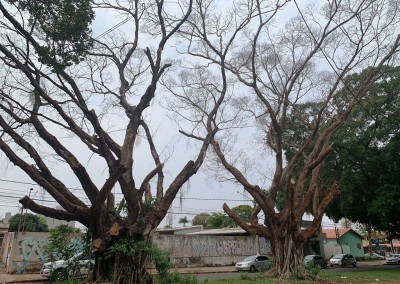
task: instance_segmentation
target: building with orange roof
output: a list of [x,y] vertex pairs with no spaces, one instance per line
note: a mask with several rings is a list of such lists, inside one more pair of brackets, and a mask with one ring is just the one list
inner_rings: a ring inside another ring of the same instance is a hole
[[351,254],[356,257],[364,256],[364,250],[362,241],[363,237],[357,232],[350,228],[336,228],[332,229],[322,229],[322,233],[325,234],[324,247],[324,251],[325,257],[337,254]]

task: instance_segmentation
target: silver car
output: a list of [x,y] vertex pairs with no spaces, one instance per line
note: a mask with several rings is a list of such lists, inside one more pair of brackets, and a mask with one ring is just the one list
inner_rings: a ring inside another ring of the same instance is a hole
[[272,261],[266,256],[262,255],[252,255],[254,256],[249,256],[244,259],[243,261],[236,263],[235,268],[239,271],[247,271],[254,272],[257,270],[266,270],[272,265]]
[[391,254],[390,257],[386,258],[386,262],[384,263],[389,264],[400,264],[400,254]]
[[354,267],[356,267],[356,260],[354,256],[350,254],[338,254],[334,256],[329,260],[329,263],[331,267],[335,266],[339,266],[344,267],[350,265]]

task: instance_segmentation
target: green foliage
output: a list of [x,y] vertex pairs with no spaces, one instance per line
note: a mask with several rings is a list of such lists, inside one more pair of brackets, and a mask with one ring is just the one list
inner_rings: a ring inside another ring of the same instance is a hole
[[77,279],[68,279],[64,280],[58,279],[54,279],[54,280],[50,282],[52,283],[59,284],[81,284],[82,282],[81,280]]
[[[246,222],[250,222],[251,214],[253,209],[251,206],[247,205],[240,205],[233,207],[231,210],[236,214],[237,214],[240,219]],[[237,224],[231,219],[229,219],[228,226],[229,227],[237,227]]]
[[81,246],[78,247],[78,243],[71,242],[74,235],[80,232],[80,230],[71,226],[63,224],[56,227],[50,230],[50,236],[47,243],[44,248],[45,252],[50,256],[52,262],[54,260],[62,259],[66,260],[70,258],[81,250]]
[[356,261],[362,261],[360,262],[367,261],[376,261],[381,259],[376,256],[368,256],[370,255],[366,256],[356,257]]
[[193,218],[192,223],[193,226],[198,225],[202,225],[203,227],[203,228],[207,229],[209,228],[208,221],[210,214],[202,213],[197,215]]
[[143,205],[144,208],[146,212],[148,212],[152,210],[153,208],[159,204],[159,200],[156,198],[150,198],[150,199],[145,201]]
[[247,280],[251,279],[250,274],[246,272],[241,272],[240,275],[240,279],[243,280]]
[[67,66],[80,62],[84,57],[93,44],[93,40],[91,37],[91,31],[89,26],[94,18],[94,13],[89,0],[38,0],[34,1],[26,0],[8,0],[7,2],[13,4],[22,11],[28,12],[29,16],[28,22],[32,29],[36,29],[46,37],[42,42],[38,42],[35,48],[41,62],[50,66],[57,70],[61,70]]
[[[210,214],[202,213],[195,216],[192,221],[192,225],[203,225],[204,228],[210,229],[214,229],[228,227],[237,227],[237,224],[224,213],[216,213]],[[247,205],[239,205],[230,209],[239,216],[239,217],[246,222],[250,221],[251,214],[253,210],[251,206]]]
[[[400,237],[400,222],[396,216],[397,208],[400,201],[400,178],[398,174],[400,163],[400,67],[395,68],[383,67],[380,79],[375,84],[367,96],[361,101],[362,107],[358,105],[350,115],[350,119],[334,137],[334,144],[335,152],[330,161],[337,163],[335,167],[326,167],[325,171],[333,176],[340,176],[341,198],[330,206],[327,214],[336,220],[345,216],[353,221],[368,224],[379,230],[386,231],[389,238]],[[352,87],[362,86],[363,78],[368,70],[359,74],[355,74],[350,78]],[[343,91],[341,99],[348,97],[348,92]]]
[[117,279],[123,279],[128,275],[132,275],[132,271],[139,269],[143,263],[140,263],[144,260],[143,256],[149,257],[150,262],[154,264],[157,271],[161,279],[167,279],[169,276],[169,271],[172,267],[172,263],[170,260],[170,254],[160,249],[154,244],[150,242],[142,241],[136,241],[132,239],[120,239],[107,250],[106,257],[111,257],[115,255],[126,260],[126,261],[124,269],[119,272],[119,275],[113,275]]
[[197,284],[199,283],[197,279],[192,275],[184,274],[182,275],[177,272],[172,272],[174,273],[169,273],[169,274],[162,277],[158,277],[157,282],[155,283],[166,284]]
[[[176,272],[171,273],[170,270],[173,266],[168,252],[163,251],[154,244],[150,242],[141,241],[137,241],[130,239],[122,239],[109,248],[105,257],[110,257],[114,255],[124,256],[125,259],[128,258],[133,261],[128,263],[131,266],[126,268],[129,270],[125,270],[129,275],[132,270],[141,267],[140,261],[144,255],[149,257],[150,263],[153,263],[158,273],[156,277],[156,283],[165,284],[197,284],[198,282],[194,276],[190,275],[181,275]],[[113,275],[117,279],[123,279],[123,276],[119,275]]]
[[306,279],[310,280],[315,281],[317,277],[321,270],[321,268],[319,265],[315,265],[314,263],[310,261],[311,262],[307,262],[305,268],[305,279]]
[[318,265],[316,265],[311,261],[305,263],[305,265],[301,265],[298,270],[290,275],[290,279],[296,281],[305,280],[309,280],[314,281],[318,278],[317,277],[321,270],[321,267]]
[[17,214],[11,217],[9,221],[9,232],[14,232],[18,231],[18,227],[21,231],[34,232],[46,232],[48,231],[48,227],[46,223],[44,218],[35,214],[27,213],[25,214]]
[[[44,248],[45,252],[50,256],[52,262],[60,259],[65,260],[69,259],[81,252],[84,256],[91,254],[91,234],[87,233],[77,242],[74,241],[75,235],[81,231],[78,229],[64,224],[56,227],[50,230],[50,236],[47,243]],[[67,266],[51,272],[50,278],[51,282],[67,281],[65,283],[77,283],[71,279],[81,267],[79,262],[73,261],[68,262]],[[92,265],[89,262],[87,265]]]
[[212,213],[210,217],[208,219],[209,228],[214,229],[222,228],[230,226],[229,225],[230,219],[226,214],[220,213]]

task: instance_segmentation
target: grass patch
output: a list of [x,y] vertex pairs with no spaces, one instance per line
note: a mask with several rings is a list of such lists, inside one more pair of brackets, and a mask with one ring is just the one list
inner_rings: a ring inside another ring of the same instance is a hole
[[322,271],[315,282],[311,281],[287,280],[283,281],[273,278],[266,278],[262,273],[252,274],[249,273],[245,276],[238,275],[238,278],[234,279],[216,280],[211,280],[199,281],[199,283],[216,284],[288,284],[292,284],[331,283],[379,283],[400,283],[400,270],[396,269],[397,270],[388,270],[366,271],[338,272],[328,272]]
[[320,278],[325,279],[333,280],[339,283],[345,283],[349,282],[354,283],[366,283],[388,281],[392,281],[397,280],[400,284],[400,270],[396,269],[397,270],[387,270],[365,271],[355,271],[342,273],[322,272],[321,271]]

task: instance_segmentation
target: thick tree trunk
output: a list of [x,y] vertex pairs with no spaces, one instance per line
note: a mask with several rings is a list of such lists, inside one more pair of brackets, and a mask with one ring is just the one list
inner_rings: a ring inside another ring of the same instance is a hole
[[303,243],[296,232],[291,233],[287,232],[284,237],[271,238],[271,243],[272,248],[275,258],[275,268],[278,275],[282,278],[288,278],[293,274],[297,275],[303,272],[299,270],[301,269],[303,261]]
[[368,238],[369,246],[368,248],[369,254],[371,257],[373,252],[372,249],[372,229],[370,224],[367,224],[367,232]]
[[95,273],[94,280],[106,280],[116,284],[143,284],[141,283],[149,284],[153,283],[152,276],[147,272],[148,260],[148,248],[150,245],[150,241],[147,237],[146,240],[134,240],[131,238],[120,238],[117,242],[112,245],[112,251],[114,252],[109,255],[107,253],[98,253],[98,257],[96,257],[96,267],[94,273]]

